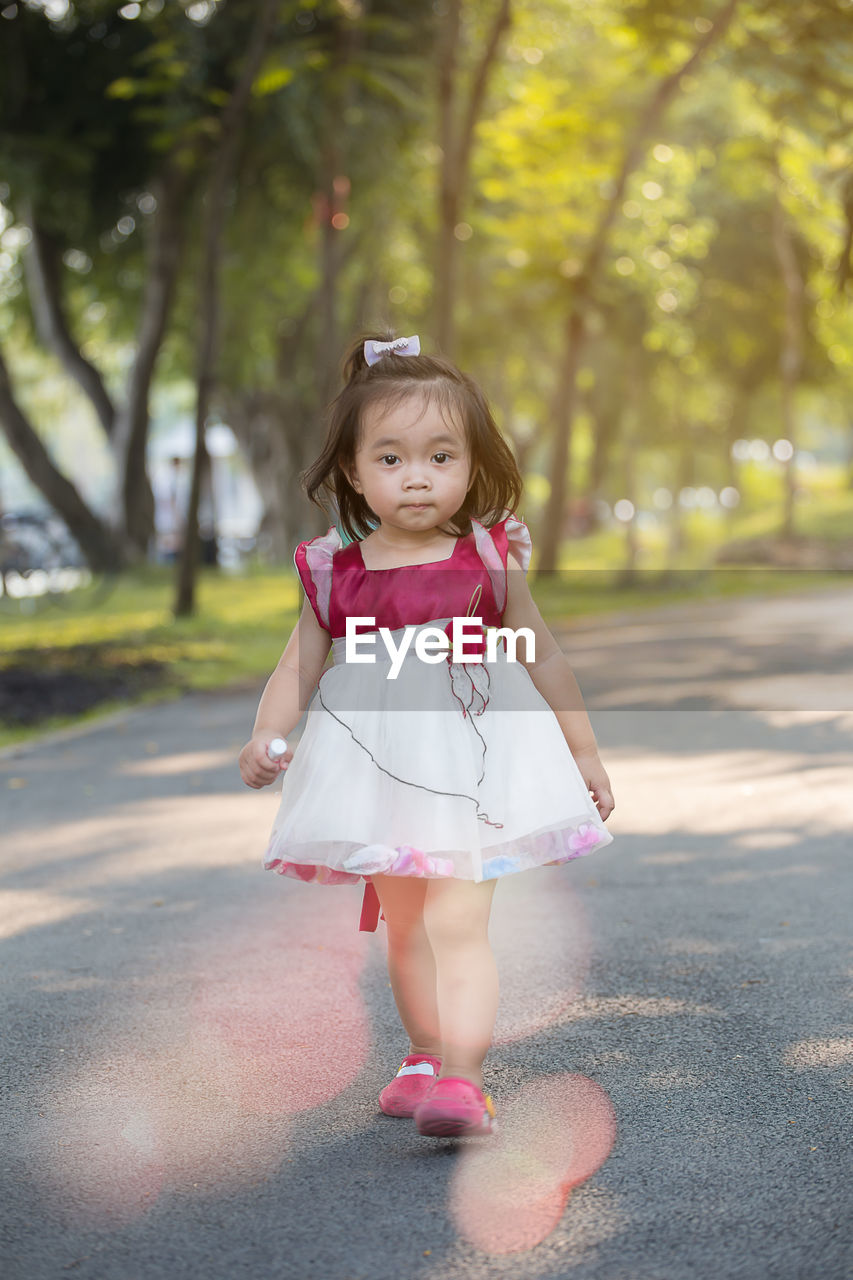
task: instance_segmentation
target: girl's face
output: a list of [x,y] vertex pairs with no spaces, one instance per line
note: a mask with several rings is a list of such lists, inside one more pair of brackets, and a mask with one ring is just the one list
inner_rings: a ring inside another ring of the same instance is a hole
[[346,473],[353,488],[361,494],[383,524],[414,532],[428,532],[451,518],[461,506],[474,479],[469,452],[463,428],[455,419],[448,424],[436,404],[416,391],[392,407],[379,403],[367,407],[362,415],[361,434],[353,468]]

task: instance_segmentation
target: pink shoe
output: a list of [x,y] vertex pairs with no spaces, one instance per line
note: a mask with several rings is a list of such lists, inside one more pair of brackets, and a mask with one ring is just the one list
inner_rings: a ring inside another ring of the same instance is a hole
[[425,1136],[445,1137],[490,1135],[497,1131],[494,1105],[490,1096],[484,1093],[475,1085],[466,1079],[457,1077],[445,1077],[438,1080],[427,1096],[417,1107],[414,1113],[415,1124],[419,1133]]
[[384,1114],[401,1117],[413,1116],[416,1107],[423,1099],[434,1083],[441,1065],[441,1058],[423,1054],[414,1054],[406,1056],[395,1077],[382,1091],[379,1096],[379,1106]]

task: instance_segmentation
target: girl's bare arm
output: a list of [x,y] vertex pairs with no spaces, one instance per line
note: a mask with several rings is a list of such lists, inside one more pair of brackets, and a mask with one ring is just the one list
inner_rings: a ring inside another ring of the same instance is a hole
[[569,663],[543,619],[531,595],[523,569],[511,549],[507,562],[507,598],[502,625],[515,630],[525,626],[533,632],[535,639],[535,657],[533,661],[526,661],[526,643],[524,637],[520,638],[516,650],[518,658],[523,661],[535,686],[554,712],[570,750],[584,779],[593,795],[601,817],[605,819],[615,806],[609,779],[600,760],[597,743],[578,684]]
[[321,676],[331,645],[331,636],[320,625],[310,604],[306,598],[298,622],[276,667],[268,681],[260,701],[251,738],[240,753],[240,770],[244,783],[256,789],[273,781],[292,759],[293,752],[288,751],[279,763],[270,761],[266,753],[268,743],[275,737],[286,738],[299,721]]

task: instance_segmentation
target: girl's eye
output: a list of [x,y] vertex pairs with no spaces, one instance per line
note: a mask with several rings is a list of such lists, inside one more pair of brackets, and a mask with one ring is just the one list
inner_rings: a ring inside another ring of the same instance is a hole
[[[399,461],[397,455],[389,454],[381,455],[380,462],[385,463],[389,461],[392,463]],[[432,457],[439,459],[446,460],[450,460],[450,455],[443,451],[439,451]]]

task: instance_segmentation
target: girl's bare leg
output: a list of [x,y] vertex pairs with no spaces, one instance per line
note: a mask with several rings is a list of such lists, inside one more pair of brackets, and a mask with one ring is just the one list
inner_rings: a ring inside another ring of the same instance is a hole
[[498,975],[488,936],[488,924],[496,881],[475,882],[455,879],[427,880],[423,914],[426,934],[435,958],[436,993],[441,1039],[442,1066],[439,1078],[453,1075],[465,1078],[483,1089],[482,1065],[492,1039],[498,1004]]
[[387,922],[388,971],[396,1005],[403,1025],[410,1039],[410,1054],[423,1053],[441,1057],[442,1049],[436,999],[436,973],[433,953],[424,925],[424,903],[428,881],[377,874],[372,877]]

